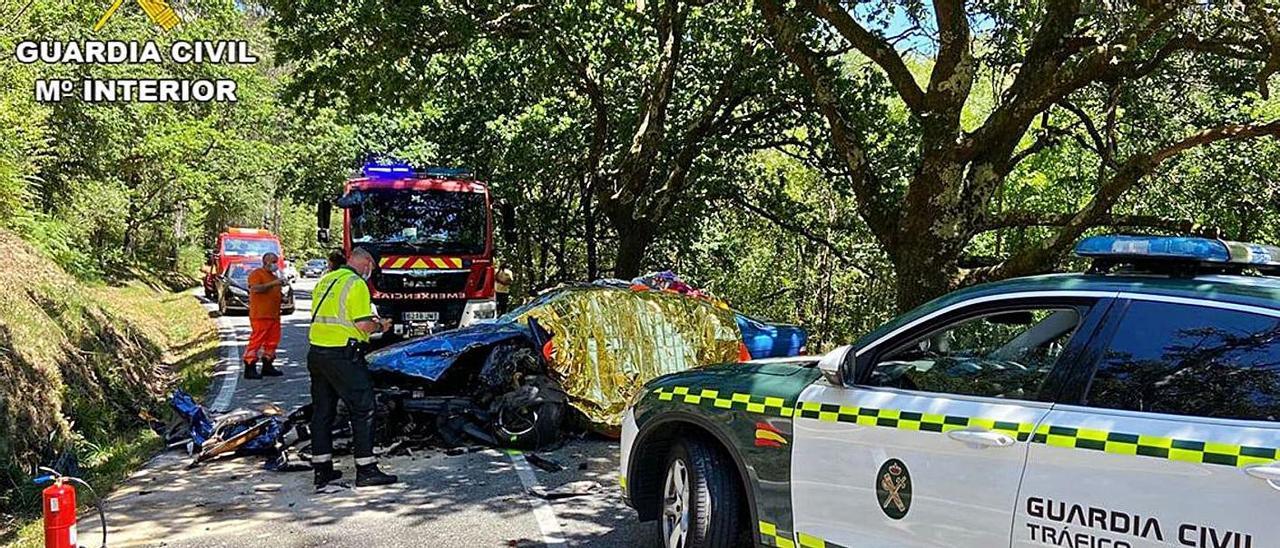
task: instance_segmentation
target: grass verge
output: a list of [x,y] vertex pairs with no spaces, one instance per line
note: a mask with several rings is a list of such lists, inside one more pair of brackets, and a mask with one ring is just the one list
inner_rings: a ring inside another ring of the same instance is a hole
[[42,542],[39,515],[39,489],[29,481],[31,467],[71,455],[80,467],[79,474],[100,493],[106,493],[160,450],[162,443],[139,416],[143,411],[164,417],[166,396],[177,386],[199,396],[208,390],[217,352],[217,327],[194,298],[172,288],[183,284],[170,277],[139,273],[110,284],[86,285],[66,274],[14,236],[0,230],[0,254],[13,259],[0,266],[0,285],[13,290],[0,293],[0,373],[8,382],[0,384],[0,545],[39,546]]

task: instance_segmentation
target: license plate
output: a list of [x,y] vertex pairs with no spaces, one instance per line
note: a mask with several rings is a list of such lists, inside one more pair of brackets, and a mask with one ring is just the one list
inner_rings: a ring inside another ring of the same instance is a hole
[[403,319],[406,321],[438,321],[439,317],[439,312],[403,312]]

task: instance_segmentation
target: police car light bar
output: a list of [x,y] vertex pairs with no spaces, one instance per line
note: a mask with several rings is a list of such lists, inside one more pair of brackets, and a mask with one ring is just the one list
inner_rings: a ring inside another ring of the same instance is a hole
[[1269,271],[1280,268],[1280,247],[1260,244],[1235,242],[1197,237],[1138,236],[1124,235],[1102,235],[1085,238],[1075,247],[1075,253],[1082,257],[1120,261],[1164,261],[1253,267]]
[[1260,244],[1225,241],[1224,243],[1229,250],[1232,263],[1251,265],[1262,268],[1280,268],[1280,247]]
[[1222,241],[1213,239],[1193,237],[1130,236],[1122,235],[1089,236],[1077,244],[1074,252],[1081,257],[1125,259],[1166,259],[1218,263],[1226,263],[1230,261],[1230,252]]

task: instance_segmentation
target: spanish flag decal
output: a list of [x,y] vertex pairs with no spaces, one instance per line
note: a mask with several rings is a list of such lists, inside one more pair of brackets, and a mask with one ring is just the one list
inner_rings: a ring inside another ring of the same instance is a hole
[[768,423],[762,421],[756,423],[755,438],[754,445],[757,447],[772,447],[779,448],[788,443],[786,439],[779,430]]

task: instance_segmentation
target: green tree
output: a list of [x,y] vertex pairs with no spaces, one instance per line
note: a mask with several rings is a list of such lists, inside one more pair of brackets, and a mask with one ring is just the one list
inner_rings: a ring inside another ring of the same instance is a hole
[[[256,65],[185,64],[169,62],[140,64],[18,64],[11,55],[0,60],[0,114],[4,135],[0,153],[0,222],[43,247],[58,263],[84,277],[119,272],[136,265],[167,269],[179,268],[181,257],[193,257],[228,225],[280,228],[299,212],[289,204],[294,183],[284,169],[301,156],[322,157],[298,143],[310,143],[318,135],[299,130],[290,110],[276,100],[284,73],[274,66],[260,11],[249,5],[213,0],[185,1],[181,7],[184,23],[165,34],[138,9],[120,10],[100,32],[90,31],[105,6],[37,0],[5,3],[7,28],[0,45],[11,53],[19,41],[77,42],[88,40],[155,41],[162,52],[175,40],[244,39],[262,60]],[[52,104],[34,103],[34,81],[39,78],[93,79],[132,78],[231,79],[237,82],[237,103],[93,103],[71,98]]]
[[[1080,236],[1097,226],[1187,228],[1188,223],[1159,216],[1119,214],[1115,209],[1132,191],[1173,167],[1187,153],[1217,143],[1280,135],[1278,117],[1267,113],[1268,79],[1280,66],[1280,36],[1274,3],[1125,2],[1119,3],[1058,0],[1035,2],[937,0],[929,4],[915,1],[761,0],[755,3],[769,27],[773,42],[805,80],[814,109],[825,119],[831,159],[857,203],[857,210],[897,271],[897,306],[907,308],[965,283],[1050,270]],[[1093,169],[1090,175],[1058,180],[1045,189],[1064,199],[1029,210],[1005,207],[1002,197],[1025,190],[1024,165],[1061,153],[1064,146],[1086,153],[1074,158]],[[915,141],[908,157],[883,155],[874,136],[884,131],[884,124],[865,125],[859,91],[871,85],[887,88],[910,117],[894,131]],[[966,254],[1003,230],[1024,237],[1019,247],[1004,247],[994,261],[977,267],[965,263]],[[878,79],[846,70],[842,51],[851,51],[877,69]],[[922,57],[905,53],[911,44],[922,45],[927,74],[911,69]],[[991,105],[982,105],[980,87],[990,87]]]
[[[538,4],[498,2],[483,7],[444,1],[395,5],[366,0],[345,3],[273,2],[274,27],[281,53],[298,65],[293,95],[323,106],[340,101],[356,113],[438,112],[426,120],[422,137],[442,144],[434,158],[460,161],[489,171],[502,182],[525,187],[545,180],[574,192],[589,277],[598,274],[597,219],[603,216],[617,236],[612,272],[617,276],[637,275],[653,242],[674,226],[685,226],[696,209],[687,207],[714,179],[708,175],[743,154],[772,140],[791,111],[779,88],[780,59],[763,44],[758,21],[739,5],[668,0],[636,4],[567,2]],[[378,40],[350,41],[349,36],[378,36]],[[339,41],[347,45],[338,51],[328,46]]]

